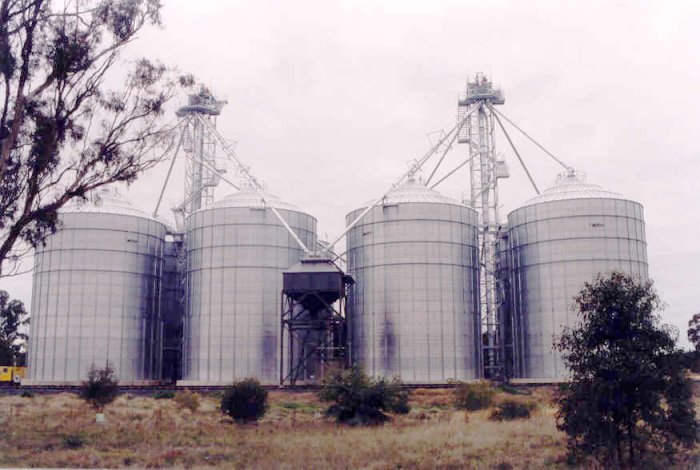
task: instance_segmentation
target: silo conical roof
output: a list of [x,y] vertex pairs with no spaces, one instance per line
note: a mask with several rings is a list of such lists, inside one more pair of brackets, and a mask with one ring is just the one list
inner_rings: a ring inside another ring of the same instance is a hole
[[262,209],[268,207],[273,207],[277,209],[284,209],[288,210],[299,211],[298,207],[281,199],[279,196],[266,192],[263,193],[265,197],[266,203],[253,187],[245,185],[238,192],[228,195],[223,199],[201,209],[238,207],[247,208],[258,208]]
[[91,201],[86,202],[74,199],[65,205],[60,211],[63,213],[103,213],[134,216],[155,220],[163,224],[164,222],[155,218],[150,214],[138,208],[116,188],[112,187],[100,187]]
[[588,183],[584,174],[574,171],[569,171],[559,175],[553,185],[545,190],[539,195],[525,202],[521,207],[533,205],[548,202],[577,199],[623,199],[621,194],[607,190],[598,185]]
[[[465,205],[458,201],[448,197],[444,196],[438,192],[425,186],[425,184],[413,178],[410,178],[398,187],[389,192],[382,201],[383,204],[417,203],[432,203],[458,205]],[[374,199],[365,203],[362,207],[366,207],[374,203]]]

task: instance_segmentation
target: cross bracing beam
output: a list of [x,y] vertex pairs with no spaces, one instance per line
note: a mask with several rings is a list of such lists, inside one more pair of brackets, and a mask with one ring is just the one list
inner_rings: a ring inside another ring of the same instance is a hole
[[[457,134],[467,121],[472,113],[477,110],[473,110],[467,114],[447,133],[421,158],[414,163],[409,170],[399,177],[394,184],[368,206],[356,219],[352,221],[340,235],[321,252],[323,253],[329,251],[358,223],[392,191],[401,185],[407,179],[415,175],[437,151],[448,139],[452,141],[454,134]],[[450,143],[448,148],[452,148]]]
[[[267,199],[263,189],[259,182],[250,172],[249,168],[244,165],[230,146],[212,124],[208,120],[203,120],[217,140],[221,143],[223,151],[226,153],[230,160],[236,163],[239,172],[255,191],[262,200],[278,219],[293,238],[306,254],[313,253],[303,242],[279,212]],[[222,177],[222,180],[232,185],[234,184]]]

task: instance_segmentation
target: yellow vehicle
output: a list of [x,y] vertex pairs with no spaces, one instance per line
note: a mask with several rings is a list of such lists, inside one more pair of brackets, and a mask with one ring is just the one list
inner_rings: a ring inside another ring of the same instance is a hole
[[22,379],[26,376],[26,367],[8,366],[0,366],[0,384],[9,383],[20,384]]

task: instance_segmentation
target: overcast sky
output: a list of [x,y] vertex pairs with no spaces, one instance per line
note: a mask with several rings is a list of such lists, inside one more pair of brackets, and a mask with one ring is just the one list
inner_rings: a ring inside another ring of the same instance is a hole
[[[644,204],[651,276],[667,306],[663,319],[679,327],[682,344],[686,344],[687,320],[700,309],[698,300],[700,212],[697,208],[700,171],[699,147],[700,99],[697,90],[700,79],[700,2],[660,1],[599,2],[435,1],[301,1],[163,0],[164,29],[149,29],[132,45],[125,58],[149,57],[192,73],[228,102],[217,124],[224,137],[236,142],[239,155],[268,186],[269,190],[317,217],[321,237],[333,238],[343,231],[346,213],[381,193],[408,168],[409,162],[425,153],[440,129],[449,129],[455,121],[457,99],[469,75],[483,71],[502,88],[507,102],[500,109],[562,160],[588,174],[588,180]],[[510,164],[511,178],[500,182],[502,217],[535,194],[504,139],[499,136],[497,147]],[[514,131],[511,133],[540,188],[550,185],[561,168]],[[161,166],[142,176],[129,190],[129,198],[151,212],[166,169]],[[0,280],[0,287],[29,304],[31,293],[31,275]],[[443,194],[460,199],[469,192],[468,173],[464,170],[438,188]],[[181,167],[165,198],[168,207],[182,197],[183,173]],[[466,159],[467,149],[461,145],[447,157],[447,169]],[[217,189],[217,199],[231,192],[223,185]]]

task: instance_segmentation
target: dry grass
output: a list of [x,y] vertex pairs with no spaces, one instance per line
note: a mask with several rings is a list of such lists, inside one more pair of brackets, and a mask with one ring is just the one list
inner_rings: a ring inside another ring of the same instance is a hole
[[[107,423],[95,423],[94,411],[74,395],[64,394],[23,398],[16,396],[0,396],[0,466],[100,467],[140,467],[305,468],[564,468],[564,436],[556,430],[551,389],[542,388],[522,399],[535,400],[540,406],[530,419],[508,422],[489,421],[490,410],[469,413],[453,410],[451,389],[415,390],[412,399],[412,411],[383,426],[367,428],[353,428],[337,425],[323,416],[324,407],[313,393],[270,392],[271,408],[259,424],[237,425],[220,413],[216,396],[202,396],[199,410],[192,412],[173,401],[123,395],[106,407]],[[686,468],[689,462],[677,462],[677,468]],[[514,395],[499,394],[499,400]]]

